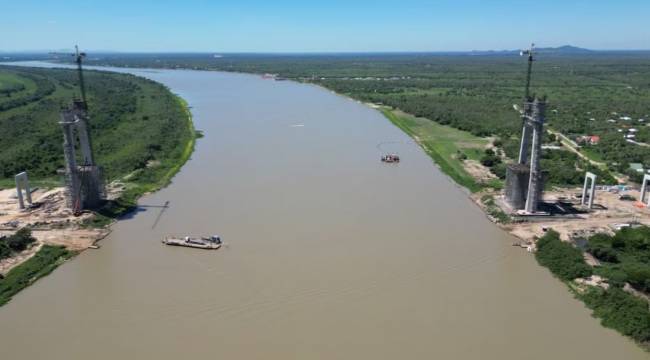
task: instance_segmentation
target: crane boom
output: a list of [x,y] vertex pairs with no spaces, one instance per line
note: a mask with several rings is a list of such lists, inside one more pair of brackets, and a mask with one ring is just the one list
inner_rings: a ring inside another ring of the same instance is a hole
[[81,99],[83,103],[84,110],[87,110],[88,104],[87,106],[87,101],[85,83],[83,73],[83,68],[82,66],[83,60],[86,56],[86,52],[80,52],[78,47],[79,46],[75,45],[75,52],[71,54],[70,53],[50,52],[49,55],[59,55],[72,56],[74,59],[74,61],[77,65],[77,69],[79,81]]
[[520,54],[523,56],[528,55],[528,65],[526,81],[525,90],[525,96],[524,98],[527,102],[530,97],[530,89],[532,74],[532,68],[534,60],[534,53],[535,55],[534,49],[535,45],[534,42],[531,46],[529,50],[522,51]]
[[83,103],[84,109],[88,110],[87,109],[87,102],[85,86],[83,74],[82,63],[83,59],[87,55],[83,52],[80,53],[77,45],[75,45],[75,54],[72,56],[75,56],[75,62],[77,63],[77,67],[80,86],[81,95]]

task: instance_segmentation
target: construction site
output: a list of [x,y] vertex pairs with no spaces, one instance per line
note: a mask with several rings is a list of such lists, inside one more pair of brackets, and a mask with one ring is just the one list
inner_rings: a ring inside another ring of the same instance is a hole
[[77,50],[74,55],[79,79],[80,98],[72,100],[69,107],[60,112],[65,167],[63,171],[64,177],[64,186],[50,189],[34,189],[30,187],[27,171],[15,175],[16,189],[0,190],[0,238],[11,235],[21,228],[29,228],[37,241],[35,245],[15,256],[0,260],[0,275],[6,274],[9,270],[33,256],[44,244],[63,245],[70,250],[79,251],[98,246],[94,243],[109,234],[106,228],[93,228],[84,224],[94,215],[89,210],[96,209],[102,205],[107,196],[101,167],[95,163],[90,133],[88,110],[83,74],[82,61],[85,55]]
[[37,252],[43,244],[58,245],[65,245],[69,250],[80,251],[96,246],[95,242],[107,236],[109,232],[107,229],[95,228],[83,226],[83,222],[93,216],[89,211],[76,215],[68,208],[65,188],[60,187],[49,190],[37,189],[31,193],[32,205],[25,209],[20,209],[15,189],[0,190],[0,237],[11,235],[21,228],[30,227],[32,231],[32,236],[37,239],[37,244],[16,256],[0,261],[0,274],[6,274],[10,269],[26,260]]
[[[623,228],[650,224],[650,201],[648,195],[650,175],[645,175],[640,189],[627,185],[618,184],[606,186],[597,186],[598,176],[586,171],[583,188],[555,188],[544,191],[544,170],[541,166],[542,149],[546,108],[546,101],[531,95],[530,89],[534,50],[534,44],[530,49],[521,53],[528,56],[528,66],[523,107],[521,111],[522,127],[518,160],[507,166],[505,188],[503,192],[497,195],[495,203],[512,221],[502,227],[524,242],[516,243],[534,252],[534,241],[550,229],[559,233],[561,238],[566,241],[573,241],[586,238],[597,233],[612,233]],[[482,208],[487,206],[476,196],[475,200]]]
[[621,192],[612,187],[598,187],[593,194],[593,208],[582,202],[581,188],[555,189],[545,192],[541,200],[544,208],[553,211],[545,216],[519,216],[512,214],[513,222],[501,225],[507,231],[523,241],[522,245],[532,245],[536,239],[542,236],[550,229],[558,232],[563,240],[570,241],[586,238],[597,233],[606,233],[611,234],[623,228],[643,225],[650,226],[650,209],[647,202],[643,203],[632,199],[640,199],[640,190],[631,189]]

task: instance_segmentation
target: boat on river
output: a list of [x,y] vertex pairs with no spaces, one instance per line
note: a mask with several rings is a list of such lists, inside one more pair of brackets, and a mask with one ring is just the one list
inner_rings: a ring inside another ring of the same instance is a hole
[[219,236],[215,235],[208,237],[193,237],[189,236],[181,237],[168,236],[163,239],[161,243],[172,246],[180,246],[203,249],[210,250],[214,250],[218,249],[222,246],[222,242]]
[[381,161],[387,163],[399,163],[400,161],[400,159],[398,155],[396,154],[388,154],[383,156],[382,155]]

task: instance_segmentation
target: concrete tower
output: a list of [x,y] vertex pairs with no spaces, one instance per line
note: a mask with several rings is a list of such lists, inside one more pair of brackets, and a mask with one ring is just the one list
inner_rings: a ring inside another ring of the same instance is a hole
[[[99,206],[105,197],[105,193],[102,172],[101,168],[95,164],[87,124],[87,114],[85,104],[81,101],[74,101],[71,107],[62,112],[60,125],[62,126],[64,141],[63,145],[65,161],[65,178],[67,197],[67,205],[73,212],[78,213],[84,209],[93,208]],[[81,166],[77,162],[77,136],[81,155]]]
[[507,167],[505,192],[507,201],[514,210],[525,210],[526,213],[531,214],[538,212],[538,205],[541,198],[543,186],[543,181],[542,170],[540,165],[541,153],[541,148],[543,133],[543,127],[545,119],[545,101],[538,99],[529,99],[524,103],[522,133],[518,162]]
[[532,129],[532,141],[530,161],[530,174],[525,209],[527,213],[532,214],[538,212],[538,205],[541,198],[543,187],[542,171],[540,165],[541,151],[541,147],[543,135],[543,126],[545,119],[545,109],[546,105],[543,100],[535,99],[532,104],[532,116],[526,117],[526,125]]

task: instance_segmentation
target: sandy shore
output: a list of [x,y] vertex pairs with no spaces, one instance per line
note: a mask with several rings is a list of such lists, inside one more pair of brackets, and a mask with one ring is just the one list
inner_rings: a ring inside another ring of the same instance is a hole
[[28,226],[32,228],[32,235],[38,240],[35,245],[13,257],[0,261],[0,274],[5,274],[10,270],[33,256],[44,244],[57,245],[63,245],[74,251],[82,251],[94,245],[99,240],[107,236],[111,230],[107,229],[90,228],[82,226],[83,221],[91,217],[91,213],[83,213],[79,216],[75,216],[65,207],[64,188],[56,188],[48,190],[38,189],[32,192],[32,196],[35,206],[29,209],[19,210],[15,189],[0,190],[0,236],[13,234],[16,230]]

